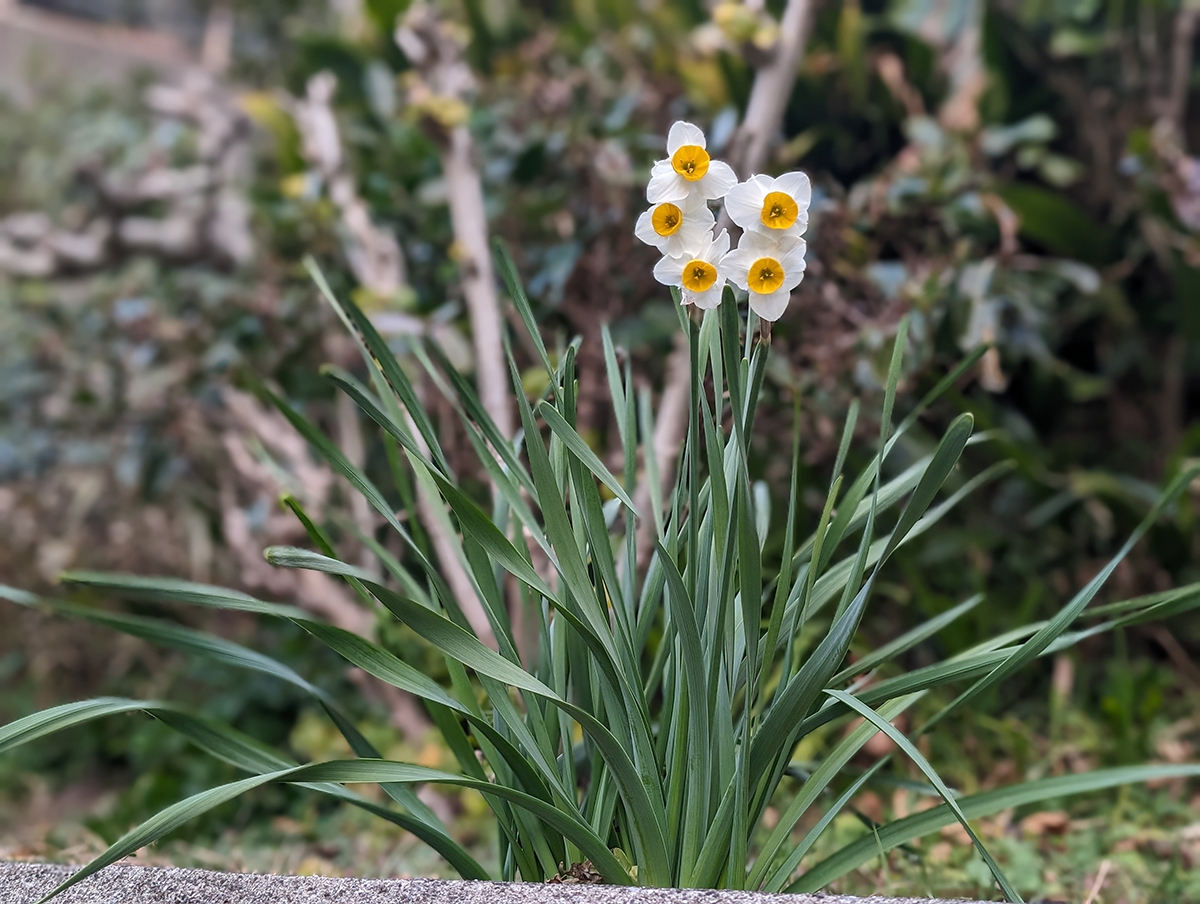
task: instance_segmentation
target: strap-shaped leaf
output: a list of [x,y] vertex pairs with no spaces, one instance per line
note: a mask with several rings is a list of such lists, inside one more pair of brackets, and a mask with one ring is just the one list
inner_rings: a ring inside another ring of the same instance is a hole
[[[415,603],[372,581],[362,581],[380,601],[414,630],[444,653],[481,674],[544,698],[575,719],[600,750],[619,785],[623,796],[633,815],[646,851],[660,856],[660,870],[667,867],[666,845],[658,815],[640,775],[627,754],[606,726],[587,711],[558,696],[554,691],[519,666],[485,646],[469,632],[432,610]],[[350,567],[310,552],[306,559],[330,572]]]
[[[993,791],[956,798],[958,811],[968,820],[986,817],[1007,809],[1120,786],[1168,779],[1200,777],[1200,764],[1177,764],[1122,767],[1061,776],[1012,785]],[[785,889],[787,893],[815,892],[849,872],[869,862],[881,853],[938,830],[957,821],[958,817],[947,805],[943,805],[891,822],[847,845],[829,857],[806,870],[800,878]]]
[[[64,615],[81,619],[164,646],[217,661],[233,667],[265,674],[290,684],[310,694],[321,706],[357,755],[378,758],[379,753],[342,709],[334,698],[321,688],[308,681],[294,670],[270,657],[215,635],[163,620],[112,612],[56,600],[40,598],[21,593],[12,594],[0,585],[0,596],[28,606],[36,606]],[[436,816],[407,789],[397,786],[384,789],[410,810],[426,814],[430,820],[437,822]]]
[[[747,887],[756,888],[761,885],[763,891],[778,892],[799,862],[804,853],[793,848],[780,865],[772,866],[783,846],[791,841],[793,829],[819,797],[838,776],[850,761],[878,731],[874,725],[864,721],[854,728],[829,751],[820,764],[806,779],[780,816],[779,821],[763,843],[755,864],[748,876]],[[886,719],[894,719],[917,701],[922,695],[918,693],[887,703],[882,709]]]
[[103,697],[61,705],[28,715],[0,727],[0,754],[53,733],[90,721],[112,715],[144,710],[165,705],[154,701],[144,701],[125,698]]
[[443,470],[449,470],[437,440],[437,435],[414,388],[385,341],[378,333],[369,319],[351,299],[339,300],[335,296],[313,258],[306,257],[304,263],[314,281],[329,304],[365,347],[371,357],[368,364],[377,368],[387,383],[400,400],[420,432],[433,456]]
[[572,427],[552,405],[542,402],[538,407],[538,411],[552,431],[576,458],[588,468],[635,516],[640,517],[635,506],[623,487]]
[[102,854],[70,877],[41,899],[40,904],[118,860],[154,842],[200,815],[253,789],[272,783],[310,783],[317,782],[401,784],[426,783],[445,784],[475,790],[505,799],[547,823],[574,842],[611,884],[630,884],[628,874],[597,834],[585,823],[537,798],[512,788],[416,765],[385,760],[360,759],[325,762],[254,776],[201,792],[164,809],[120,838]]
[[922,772],[946,802],[946,805],[964,829],[1009,901],[1019,902],[1023,900],[972,828],[967,818],[961,809],[956,798],[927,760],[906,736],[875,711],[851,695],[836,689],[828,689],[826,694],[850,707],[891,739],[899,748]]
[[926,726],[926,731],[953,709],[964,704],[986,689],[994,686],[1014,675],[1028,663],[1047,649],[1088,606],[1121,562],[1157,520],[1161,514],[1190,484],[1200,472],[1200,465],[1186,470],[1175,477],[1117,553],[1053,618],[1039,629],[1029,641],[1019,646],[989,673],[964,692]]
[[[44,736],[111,715],[139,711],[152,716],[180,733],[212,755],[250,773],[261,774],[296,767],[295,763],[226,724],[194,715],[185,708],[167,703],[116,698],[98,698],[60,705],[18,720],[0,728],[0,753]],[[303,784],[306,788],[338,798],[406,829],[427,843],[466,879],[488,879],[488,873],[462,846],[435,824],[421,818],[384,807],[351,792],[339,784],[314,782]]]
[[522,285],[518,271],[506,244],[499,238],[494,238],[493,243],[494,257],[499,271],[508,289],[509,294],[548,373],[553,377],[554,372],[527,296]]
[[165,602],[176,602],[215,608],[248,612],[284,618],[308,617],[309,613],[299,608],[260,600],[238,591],[216,586],[169,578],[149,577],[128,574],[78,570],[61,573],[60,581],[65,584],[73,584],[111,591],[118,591],[130,597]]
[[[667,612],[680,640],[678,654],[688,697],[686,743],[682,737],[675,740],[690,758],[697,758],[704,763],[712,758],[709,713],[709,684],[694,605],[675,563],[661,544],[655,544],[667,578]],[[706,768],[685,768],[683,773],[687,778],[687,798],[683,821],[683,836],[680,855],[685,863],[692,862],[700,850],[708,820],[710,782]]]

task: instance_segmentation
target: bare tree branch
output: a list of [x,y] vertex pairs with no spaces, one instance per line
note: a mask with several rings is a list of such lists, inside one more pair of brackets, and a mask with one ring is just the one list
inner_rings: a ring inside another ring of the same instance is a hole
[[502,321],[492,262],[488,246],[487,224],[481,178],[474,159],[474,144],[465,126],[459,126],[451,132],[448,145],[442,152],[442,165],[446,180],[451,220],[458,248],[464,296],[467,302],[476,359],[476,379],[480,400],[505,438],[511,438],[514,430],[512,404],[508,393],[509,377],[503,354]]
[[459,35],[429,4],[415,3],[396,26],[395,39],[420,74],[408,85],[408,104],[418,114],[425,129],[439,144],[455,241],[454,251],[460,265],[463,291],[470,320],[476,360],[476,381],[481,401],[506,439],[514,434],[513,410],[508,388],[508,372],[503,353],[502,318],[488,243],[487,219],[481,176],[475,157],[474,143],[465,123],[475,85]]
[[1171,69],[1170,82],[1165,104],[1165,117],[1173,124],[1181,144],[1185,143],[1184,129],[1190,81],[1193,62],[1194,41],[1200,16],[1200,8],[1193,4],[1185,4],[1176,17],[1173,33],[1170,61]]
[[745,116],[731,147],[728,161],[742,178],[760,170],[766,162],[771,145],[776,138],[813,22],[816,0],[788,0],[780,25],[779,40],[770,59],[756,74]]
[[[460,559],[454,540],[444,527],[446,516],[446,503],[437,495],[428,493],[418,481],[416,486],[418,515],[433,543],[435,553],[444,578],[472,629],[481,642],[493,649],[498,649],[498,643],[484,609],[476,593],[475,588]],[[414,441],[425,455],[429,454],[428,446],[415,424],[410,413],[406,412],[408,430]]]
[[224,75],[228,69],[231,60],[234,28],[234,12],[227,2],[217,2],[210,7],[205,23],[200,54],[202,67],[214,76]]
[[[675,478],[675,465],[687,431],[690,397],[691,374],[688,341],[681,335],[667,361],[667,371],[656,415],[653,450],[660,471],[660,487],[664,494],[669,494]],[[652,500],[649,482],[644,480],[639,483],[634,500],[635,506],[642,515],[636,538],[636,560],[640,570],[645,571],[655,540],[655,521],[651,514],[652,508],[664,504],[664,499]]]

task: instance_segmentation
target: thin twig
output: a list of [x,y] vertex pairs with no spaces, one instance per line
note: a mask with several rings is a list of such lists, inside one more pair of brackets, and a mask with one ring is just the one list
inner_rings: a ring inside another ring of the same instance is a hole
[[780,22],[780,36],[771,59],[757,71],[744,118],[731,147],[729,162],[742,178],[760,170],[766,162],[771,145],[776,138],[813,22],[815,7],[815,0],[789,0]]
[[[350,461],[357,467],[364,468],[366,463],[366,451],[358,417],[358,408],[352,398],[344,393],[338,393],[336,403],[336,420],[339,446]],[[376,518],[366,497],[359,493],[353,493],[349,499],[350,515],[355,524],[364,535],[372,535],[376,526]],[[361,550],[360,565],[369,571],[377,573],[378,563],[374,555],[367,547]]]
[[[408,104],[419,116],[425,131],[438,143],[454,239],[475,353],[476,385],[480,401],[505,439],[513,437],[515,425],[503,339],[503,319],[489,247],[486,207],[474,142],[466,125],[467,107],[476,86],[459,36],[428,3],[414,3],[397,24],[394,37],[420,76],[408,82]],[[454,594],[480,639],[496,649],[497,642],[472,585],[441,529],[429,518],[430,506],[441,503],[421,496],[417,501]],[[537,636],[530,638],[520,590],[511,576],[504,581],[518,649],[523,660],[531,663]]]
[[[660,471],[660,487],[664,494],[669,494],[674,482],[674,470],[679,451],[687,432],[691,375],[688,344],[685,337],[681,335],[667,361],[666,376],[656,415],[653,450]],[[649,480],[643,480],[638,486],[634,499],[635,506],[642,515],[636,537],[636,562],[643,573],[648,566],[655,539],[655,519],[651,516],[652,507],[663,505],[663,499],[652,500]]]
[[408,84],[408,104],[419,116],[425,131],[439,144],[463,292],[467,304],[476,359],[476,380],[480,399],[505,438],[512,438],[514,424],[502,338],[502,318],[488,243],[487,219],[480,171],[475,159],[475,145],[465,122],[475,85],[458,33],[427,3],[414,3],[396,27],[395,40],[420,74]]
[[[418,514],[433,544],[441,572],[465,617],[479,640],[492,649],[498,649],[498,643],[486,614],[468,574],[459,557],[455,542],[444,528],[446,503],[439,497],[429,493],[419,481],[416,486]],[[428,458],[429,450],[410,413],[406,412],[408,431],[422,452]]]
[[451,133],[441,159],[446,182],[452,226],[458,248],[463,293],[467,304],[476,359],[476,379],[480,400],[506,440],[513,435],[513,409],[508,390],[509,380],[503,352],[502,321],[493,268],[488,245],[488,235],[481,176],[474,159],[474,142],[465,126],[457,126]]
[[982,56],[982,3],[972,3],[967,5],[967,16],[951,43],[942,49],[941,63],[950,81],[949,96],[939,109],[938,118],[943,127],[952,131],[971,133],[979,127],[979,100],[986,87],[986,71]]
[[1200,16],[1200,8],[1186,4],[1177,15],[1174,27],[1170,60],[1171,70],[1170,83],[1165,103],[1165,115],[1173,125],[1180,142],[1184,141],[1184,128],[1193,59],[1194,40]]
[[210,7],[205,23],[200,54],[202,67],[214,76],[224,75],[228,69],[231,60],[234,29],[234,20],[233,11],[227,2],[217,2]]
[[1103,886],[1112,865],[1110,860],[1106,858],[1101,862],[1098,873],[1085,901],[1084,904],[1093,904]]

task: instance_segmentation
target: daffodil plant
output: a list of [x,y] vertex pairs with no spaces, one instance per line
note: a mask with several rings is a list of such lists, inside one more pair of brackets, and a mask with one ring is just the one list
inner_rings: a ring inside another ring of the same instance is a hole
[[[1090,607],[1118,564],[1189,483],[1192,473],[1177,476],[1116,556],[1052,617],[906,672],[903,657],[986,599],[972,596],[871,651],[855,641],[879,576],[897,549],[932,531],[962,498],[1005,471],[1003,463],[943,488],[973,437],[970,414],[953,419],[940,439],[922,448],[908,431],[934,398],[979,360],[975,352],[893,425],[905,327],[895,337],[874,457],[855,477],[843,473],[857,417],[851,410],[819,512],[801,512],[798,467],[773,517],[771,495],[750,469],[755,414],[769,350],[743,317],[733,285],[746,292],[750,318],[778,319],[803,273],[809,185],[801,173],[737,183],[727,165],[709,159],[701,130],[682,122],[671,129],[668,160],[655,164],[638,234],[665,254],[654,273],[703,314],[679,317],[692,349],[689,427],[673,485],[665,488],[653,441],[655,408],[605,329],[603,355],[624,462],[614,474],[576,430],[576,343],[550,355],[506,251],[498,249],[498,262],[546,379],[542,395],[527,397],[516,362],[509,358],[522,429],[503,436],[470,386],[435,345],[417,347],[414,363],[449,403],[494,492],[487,508],[460,483],[409,374],[357,306],[334,297],[314,267],[317,284],[359,345],[367,381],[332,365],[324,373],[377,426],[388,449],[394,487],[382,488],[281,397],[273,401],[319,456],[376,510],[382,528],[357,538],[378,557],[375,568],[348,561],[324,523],[291,497],[284,500],[309,534],[309,547],[266,550],[277,567],[315,570],[345,581],[379,620],[402,622],[445,658],[449,680],[439,683],[383,647],[290,605],[208,585],[114,574],[68,573],[64,583],[160,604],[241,610],[292,622],[353,665],[422,701],[459,767],[450,771],[384,759],[331,693],[306,679],[304,662],[286,663],[178,622],[0,588],[0,596],[284,681],[310,694],[355,752],[352,759],[300,764],[211,716],[165,701],[104,698],[64,704],[0,727],[0,752],[93,719],[131,712],[150,714],[246,776],[175,803],[130,832],[63,884],[62,889],[165,835],[197,815],[266,784],[285,784],[340,800],[408,830],[435,849],[463,878],[538,881],[581,867],[611,883],[815,891],[892,848],[960,822],[1010,901],[1021,897],[973,832],[971,820],[1006,809],[1133,782],[1200,775],[1195,763],[1134,766],[1039,779],[967,797],[949,788],[911,740],[1034,662],[1099,632],[1188,610],[1200,603],[1200,585]],[[867,832],[816,863],[806,856],[832,820],[889,762],[858,770],[855,755],[880,732],[925,776],[938,805]],[[499,847],[489,857],[466,847],[414,791],[429,782],[480,794],[494,813]],[[495,646],[480,641],[443,572],[457,569],[488,622]],[[413,488],[427,499],[446,541],[435,555],[408,527],[418,520]],[[708,203],[722,199],[743,236],[732,252],[725,231],[715,237]],[[536,627],[536,651],[523,649],[513,628],[516,614]],[[783,555],[763,551],[771,522],[782,521]],[[922,714],[907,737],[892,724],[905,712]],[[903,440],[907,464],[895,468],[890,454]]]

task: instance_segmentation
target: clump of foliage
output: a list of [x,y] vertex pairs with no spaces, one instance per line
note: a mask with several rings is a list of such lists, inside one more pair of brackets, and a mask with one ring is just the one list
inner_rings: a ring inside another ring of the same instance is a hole
[[[339,559],[334,538],[291,499],[285,500],[310,534],[313,549],[272,548],[266,557],[279,567],[317,570],[346,580],[366,605],[405,624],[444,656],[449,678],[444,686],[372,642],[295,609],[207,585],[100,573],[69,573],[66,580],[151,601],[234,609],[292,621],[357,667],[422,699],[462,770],[456,773],[382,759],[332,696],[286,664],[223,639],[164,620],[36,597],[9,587],[4,596],[280,679],[312,694],[359,758],[300,765],[219,721],[168,703],[110,698],[82,701],[33,714],[0,729],[0,751],[114,712],[145,711],[250,776],[175,803],[130,832],[65,884],[74,883],[225,801],[267,784],[292,783],[346,801],[410,830],[437,850],[466,878],[488,873],[413,792],[413,784],[443,783],[477,791],[488,801],[499,827],[499,878],[538,880],[585,861],[608,882],[796,891],[817,889],[883,851],[958,820],[1011,900],[1020,899],[968,822],[1006,808],[1152,778],[1200,775],[1195,765],[1131,766],[1046,778],[966,797],[956,796],[893,720],[934,687],[966,682],[966,689],[909,735],[928,733],[947,715],[1045,655],[1099,632],[1193,608],[1200,599],[1198,586],[1087,609],[1110,574],[1194,475],[1180,473],[1109,564],[1048,621],[1028,623],[940,662],[870,684],[872,670],[917,645],[982,602],[969,598],[847,666],[844,661],[885,563],[902,544],[933,529],[952,507],[1002,469],[989,469],[934,504],[973,435],[970,415],[955,418],[930,453],[885,480],[887,456],[929,403],[983,353],[972,354],[894,427],[892,414],[907,334],[903,324],[894,345],[876,455],[853,480],[841,473],[854,428],[851,413],[817,530],[803,541],[795,539],[798,488],[792,479],[783,556],[772,567],[763,556],[769,502],[748,471],[747,453],[770,344],[756,339],[756,317],[742,323],[732,289],[698,324],[680,314],[691,348],[692,407],[678,480],[664,497],[650,434],[654,413],[604,332],[611,401],[626,449],[620,478],[602,463],[574,429],[576,345],[549,354],[506,254],[500,263],[546,375],[544,398],[528,401],[512,368],[522,427],[516,438],[501,435],[473,392],[430,343],[421,358],[461,421],[494,492],[489,513],[458,482],[410,381],[368,319],[353,303],[326,296],[358,342],[371,385],[334,366],[325,372],[383,430],[391,447],[395,491],[383,491],[283,398],[273,400],[322,458],[365,497],[406,547],[404,563],[368,537],[387,576]],[[877,774],[882,763],[852,778],[798,846],[791,831],[810,808],[844,782],[852,756],[879,731],[891,738],[945,800],[941,806],[882,826],[795,874],[807,851],[848,800]],[[438,567],[398,514],[416,492],[437,500],[454,561]],[[791,760],[798,742],[822,725],[862,719],[804,775]],[[446,577],[448,567],[463,575],[487,623],[473,623]],[[397,807],[348,791],[345,782],[379,783]],[[651,487],[649,511],[638,512],[631,496],[643,481]],[[773,800],[783,814],[769,831],[761,817]],[[638,530],[650,531],[650,556],[638,557]],[[795,777],[795,794],[779,796]]]

